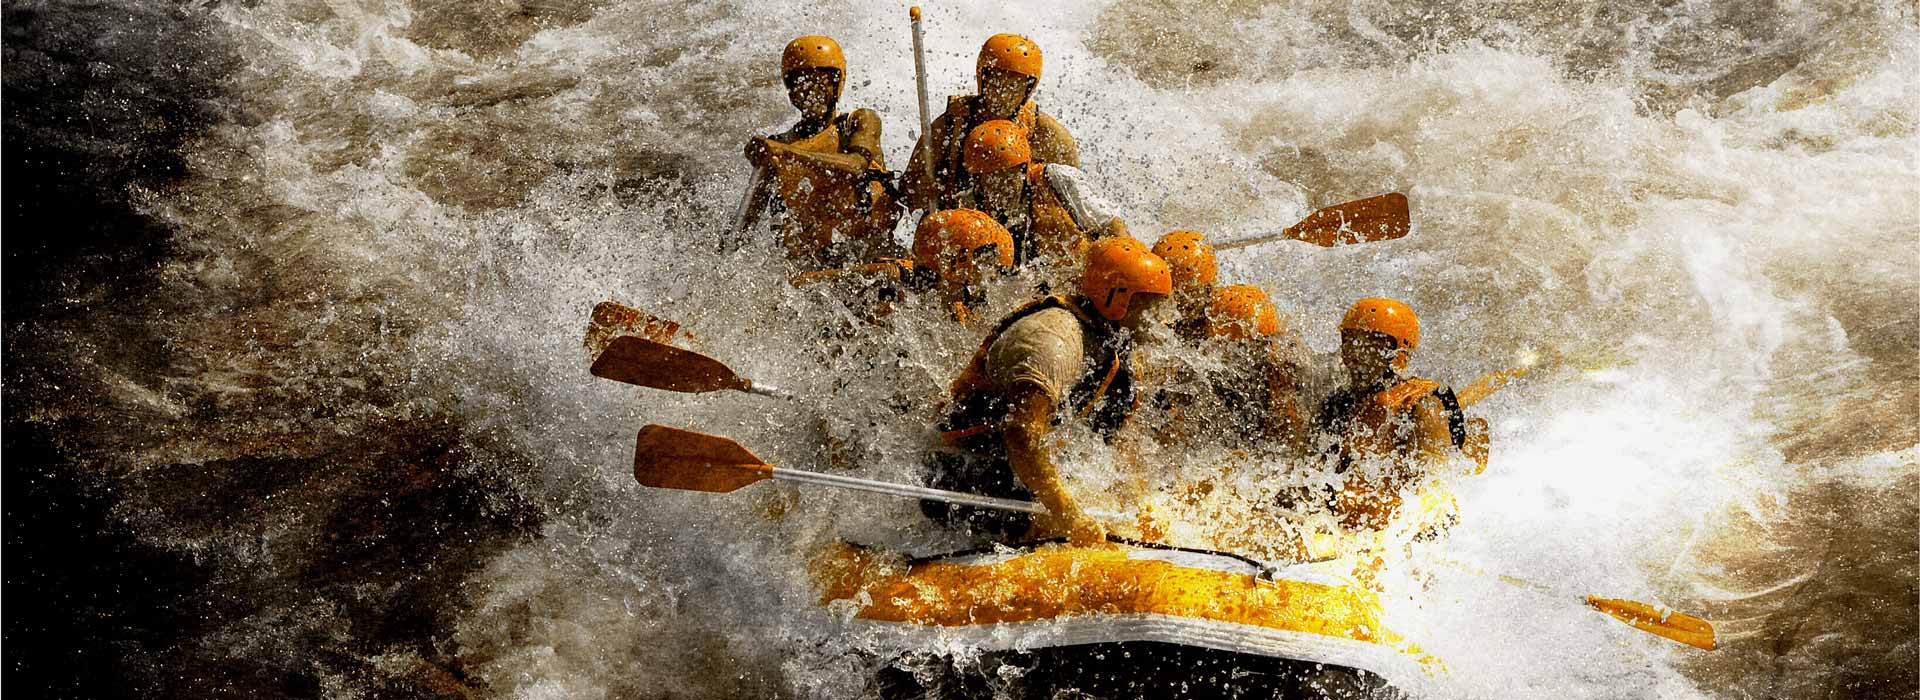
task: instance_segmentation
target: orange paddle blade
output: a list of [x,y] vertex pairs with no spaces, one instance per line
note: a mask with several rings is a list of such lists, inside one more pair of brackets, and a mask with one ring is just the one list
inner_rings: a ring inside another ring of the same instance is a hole
[[1638,629],[1678,642],[1710,651],[1716,648],[1714,631],[1710,623],[1700,618],[1668,610],[1664,611],[1649,604],[1630,600],[1610,599],[1588,596],[1585,601],[1590,607],[1610,615]]
[[614,338],[629,335],[637,336],[657,342],[671,344],[678,335],[692,339],[691,334],[682,332],[678,323],[651,315],[643,311],[611,301],[604,301],[594,307],[583,343],[591,356],[598,356]]
[[1309,242],[1322,247],[1397,239],[1407,235],[1411,229],[1408,199],[1404,194],[1398,192],[1343,203],[1316,211],[1283,233],[1283,237]]
[[721,362],[705,355],[636,336],[623,336],[613,340],[594,362],[589,371],[595,376],[645,387],[685,393],[702,393],[727,390],[748,390],[753,385]]
[[634,473],[637,482],[650,487],[718,493],[730,492],[771,477],[773,468],[734,441],[721,437],[657,425],[648,425],[639,430],[635,452]]

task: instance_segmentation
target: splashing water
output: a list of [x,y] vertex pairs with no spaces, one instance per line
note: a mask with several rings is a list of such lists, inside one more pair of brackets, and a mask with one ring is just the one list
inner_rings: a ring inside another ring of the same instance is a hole
[[[147,546],[207,562],[209,595],[252,598],[150,663],[177,670],[182,694],[216,683],[200,665],[229,663],[312,677],[314,694],[357,698],[370,688],[456,687],[506,697],[857,697],[881,652],[822,608],[801,571],[808,554],[834,537],[927,551],[943,541],[909,503],[766,484],[728,496],[643,490],[628,476],[634,429],[652,422],[732,436],[773,464],[914,482],[940,394],[979,339],[912,302],[886,328],[836,334],[855,322],[840,299],[787,286],[771,240],[723,256],[714,244],[747,177],[740,144],[791,121],[776,72],[779,48],[793,35],[827,33],[846,47],[851,73],[843,104],[883,113],[888,164],[901,169],[918,129],[905,8],[885,3],[430,2],[229,4],[199,10],[240,61],[222,80],[238,109],[185,146],[186,174],[176,185],[136,191],[141,210],[175,232],[152,294],[125,313],[167,348],[150,363],[115,359],[111,330],[81,325],[54,336],[87,349],[72,404],[37,421],[140,419],[74,447],[120,494],[115,511]],[[930,94],[967,91],[978,42],[998,30],[1030,35],[1047,53],[1038,101],[1076,134],[1088,175],[1142,238],[1187,227],[1221,240],[1280,229],[1317,207],[1397,189],[1411,196],[1416,232],[1397,242],[1325,250],[1281,242],[1222,254],[1224,279],[1268,288],[1314,354],[1318,394],[1331,382],[1338,313],[1362,295],[1404,298],[1424,319],[1416,372],[1455,383],[1537,358],[1536,371],[1475,410],[1493,423],[1491,468],[1454,484],[1464,520],[1425,555],[1602,595],[1653,600],[1718,621],[1724,648],[1709,655],[1640,634],[1580,606],[1441,567],[1389,592],[1400,630],[1448,665],[1444,691],[1455,697],[1897,697],[1914,693],[1920,375],[1916,376],[1920,179],[1920,29],[1905,4],[1618,2],[1570,10],[1551,3],[1137,3],[927,7]],[[579,338],[591,305],[609,297],[686,324],[701,350],[805,400],[650,392],[588,377]],[[996,288],[988,317],[1014,307],[1025,279]],[[422,631],[368,623],[416,605]],[[1107,467],[1091,449],[1080,478],[1096,482]]]

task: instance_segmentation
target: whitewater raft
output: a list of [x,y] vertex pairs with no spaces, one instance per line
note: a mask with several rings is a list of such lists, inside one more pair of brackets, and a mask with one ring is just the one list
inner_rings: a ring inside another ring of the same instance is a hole
[[1162,548],[1144,543],[1091,547],[1051,543],[1026,548],[973,550],[903,562],[884,552],[840,543],[822,555],[813,568],[828,606],[851,607],[854,627],[917,651],[918,673],[892,668],[879,682],[880,697],[1016,697],[1020,698],[1089,697],[1389,698],[1425,696],[1439,664],[1384,626],[1378,597],[1350,577],[1351,563],[1337,560],[1277,567],[1227,553]]

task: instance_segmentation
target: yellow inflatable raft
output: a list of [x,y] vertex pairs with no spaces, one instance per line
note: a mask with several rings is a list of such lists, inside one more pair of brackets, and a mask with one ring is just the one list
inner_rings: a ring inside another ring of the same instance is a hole
[[1231,554],[1166,548],[1139,543],[1084,548],[1055,543],[1025,549],[994,548],[911,561],[896,560],[877,550],[839,544],[817,559],[814,573],[829,607],[850,608],[856,625],[877,634],[892,634],[938,667],[881,679],[881,697],[1067,697],[1393,697],[1425,695],[1436,663],[1383,625],[1378,597],[1340,572],[1353,566],[1332,561],[1275,568]]

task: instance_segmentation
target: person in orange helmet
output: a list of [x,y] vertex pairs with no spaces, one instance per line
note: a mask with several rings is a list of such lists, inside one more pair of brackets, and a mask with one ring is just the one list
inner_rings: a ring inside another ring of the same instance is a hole
[[968,136],[963,159],[975,179],[970,202],[979,209],[991,215],[1012,232],[1017,246],[1016,264],[1023,266],[1038,259],[1060,267],[1072,267],[1092,240],[1128,234],[1125,223],[1114,214],[1113,208],[1094,192],[1079,168],[1064,164],[1035,162],[1027,134],[1011,121],[998,120],[982,123]]
[[790,261],[803,271],[830,268],[896,253],[891,236],[901,211],[888,187],[893,175],[886,170],[881,145],[882,120],[872,109],[839,112],[848,67],[842,49],[832,38],[806,35],[790,42],[782,53],[781,70],[791,104],[800,111],[800,120],[786,132],[749,139],[744,155],[756,170],[755,191],[749,192],[735,246],[770,212]]
[[1228,371],[1211,382],[1220,406],[1228,410],[1218,423],[1227,429],[1225,439],[1252,446],[1258,445],[1287,456],[1304,455],[1309,431],[1300,403],[1300,367],[1304,349],[1299,340],[1283,323],[1277,307],[1260,288],[1250,285],[1227,285],[1214,290],[1206,314],[1205,338],[1219,347]]
[[964,323],[971,322],[975,310],[987,301],[985,285],[993,279],[1013,269],[1016,257],[1016,245],[1010,232],[986,213],[969,209],[937,211],[924,218],[916,230],[912,251],[920,290],[935,293],[954,319]]
[[1034,162],[1079,166],[1077,145],[1065,126],[1041,111],[1033,99],[1041,74],[1041,53],[1039,47],[1027,38],[1012,34],[998,34],[985,41],[976,63],[977,94],[950,97],[946,109],[919,138],[903,178],[903,188],[912,209],[927,211],[965,206],[962,194],[973,187],[972,176],[962,157],[967,137],[982,123],[999,119],[1012,122],[1031,138]]
[[1195,373],[1189,368],[1176,368],[1157,404],[1168,413],[1162,440],[1199,440],[1238,447],[1266,447],[1292,457],[1304,453],[1306,428],[1300,408],[1299,368],[1304,351],[1297,336],[1283,325],[1279,311],[1263,290],[1251,285],[1218,286],[1217,253],[1202,233],[1189,230],[1173,230],[1157,239],[1152,251],[1167,261],[1172,272],[1177,319],[1172,324],[1176,336],[1216,356],[1222,369]]
[[1199,231],[1175,230],[1162,235],[1154,244],[1153,252],[1169,262],[1173,275],[1174,287],[1173,299],[1179,312],[1179,319],[1174,324],[1175,333],[1186,340],[1199,340],[1207,335],[1207,312],[1213,298],[1218,276],[1218,270],[1215,250]]
[[960,209],[935,212],[922,219],[916,229],[910,259],[885,258],[852,267],[806,272],[795,275],[789,280],[797,289],[820,284],[832,284],[853,311],[868,322],[876,322],[892,313],[893,305],[911,295],[934,295],[951,318],[964,324],[973,322],[975,309],[986,302],[986,284],[1013,267],[1015,250],[1011,235],[991,217],[977,210]]
[[1440,382],[1408,375],[1408,365],[1420,339],[1420,322],[1410,307],[1397,300],[1376,297],[1360,299],[1351,306],[1341,321],[1341,360],[1349,376],[1349,384],[1328,399],[1315,419],[1332,470],[1345,478],[1331,498],[1332,509],[1346,528],[1384,530],[1395,518],[1409,489],[1417,488],[1426,476],[1459,455],[1477,465],[1474,471],[1484,468],[1487,454],[1486,421],[1465,415],[1451,389]]
[[[1278,310],[1263,290],[1251,285],[1226,285],[1213,289],[1201,315],[1201,323],[1188,353],[1196,349],[1210,358],[1210,362],[1173,366],[1154,402],[1163,413],[1155,436],[1163,443],[1186,442],[1262,451],[1294,458],[1305,453],[1307,426],[1300,408],[1298,375],[1302,350],[1296,338],[1287,332]],[[1178,302],[1180,296],[1179,265],[1169,262],[1176,272],[1173,298]]]
[[1129,237],[1113,237],[1092,244],[1072,295],[1040,297],[999,321],[951,387],[951,404],[939,426],[945,443],[929,460],[932,487],[1039,501],[1049,513],[1038,517],[924,501],[921,507],[931,519],[1001,540],[1017,538],[1023,530],[1032,538],[1064,535],[1081,544],[1104,541],[1105,526],[1085,515],[1065,489],[1052,457],[1054,425],[1066,421],[1082,423],[1111,443],[1128,420],[1137,402],[1132,358],[1133,336],[1155,323],[1150,312],[1172,289],[1168,266],[1144,244]]

